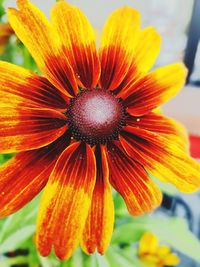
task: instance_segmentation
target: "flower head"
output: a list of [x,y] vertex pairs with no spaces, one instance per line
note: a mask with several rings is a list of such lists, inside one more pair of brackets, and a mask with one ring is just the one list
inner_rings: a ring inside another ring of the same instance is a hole
[[186,137],[182,127],[174,121],[154,112],[155,109],[177,93],[184,84],[186,70],[183,64],[179,63],[160,68],[148,73],[158,55],[160,47],[160,36],[152,27],[140,30],[140,15],[136,10],[126,7],[118,9],[111,14],[105,25],[99,52],[96,49],[94,32],[86,17],[78,8],[63,1],[57,2],[51,12],[51,21],[47,20],[43,13],[27,0],[18,0],[18,10],[10,8],[8,13],[10,22],[16,34],[29,50],[44,75],[43,77],[22,68],[4,62],[0,63],[1,104],[0,121],[1,144],[0,149],[2,153],[20,152],[0,169],[0,216],[6,216],[17,211],[32,199],[45,187],[38,214],[36,239],[37,248],[43,256],[48,255],[53,247],[57,256],[61,259],[69,258],[80,242],[84,252],[93,253],[96,249],[100,254],[104,253],[111,239],[114,217],[114,209],[111,185],[123,196],[130,214],[139,215],[151,211],[160,205],[162,197],[160,190],[149,177],[149,173],[164,181],[174,183],[182,192],[193,192],[200,187],[200,166],[188,156],[185,143]]
[[153,234],[149,232],[146,232],[142,237],[139,244],[139,257],[144,264],[148,267],[157,267],[174,266],[178,265],[180,261],[178,256],[176,254],[172,253],[169,247],[165,245],[159,245],[159,242],[157,237]]

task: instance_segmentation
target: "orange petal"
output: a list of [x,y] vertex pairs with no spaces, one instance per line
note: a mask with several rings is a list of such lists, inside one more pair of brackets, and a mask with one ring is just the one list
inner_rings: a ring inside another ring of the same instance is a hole
[[102,88],[107,89],[113,90],[117,88],[122,81],[129,70],[132,61],[132,57],[136,46],[139,33],[140,21],[140,17],[139,13],[135,10],[131,8],[127,7],[123,7],[116,10],[111,14],[106,23],[103,32],[100,50],[101,72],[101,76],[100,83]]
[[170,118],[163,116],[163,115],[152,112],[151,112],[146,115],[141,117],[136,117],[130,116],[126,119],[127,125],[147,130],[156,133],[158,133],[172,142],[175,142],[181,146],[179,147],[185,149],[185,151],[189,152],[189,144],[188,135],[186,130],[182,124]]
[[3,23],[5,22],[2,23],[1,21],[0,26],[0,37],[5,36],[9,36],[15,32],[13,30],[9,23]]
[[94,189],[91,208],[86,223],[82,238],[82,246],[83,250],[87,253],[94,253],[96,249],[100,254],[104,254],[110,242],[113,230],[114,218],[114,206],[112,196],[112,190],[108,179],[109,175],[108,165],[105,152],[105,148],[102,146],[101,148],[97,147],[95,154],[96,156],[97,174],[96,184]]
[[65,2],[65,1],[61,1],[56,3],[52,10],[51,14],[53,25],[60,36],[64,52],[77,77],[80,84],[81,85],[86,88],[91,88],[95,87],[99,79],[100,71],[100,65],[98,55],[96,50],[95,37],[94,31],[88,20],[85,16],[80,9]]
[[125,152],[118,142],[108,144],[108,152],[107,152],[110,174],[110,179],[111,183],[116,190],[121,194],[125,201],[129,212],[133,215],[140,215],[151,211],[160,205],[162,198],[161,192],[153,182],[149,178],[145,170],[137,163],[127,156]]
[[0,153],[12,153],[18,151],[24,151],[39,148],[49,144],[58,138],[66,131],[67,127],[66,117],[62,114],[56,111],[48,109],[32,109],[21,107],[17,108],[7,107],[0,107]]
[[46,184],[58,157],[60,154],[66,147],[69,143],[71,137],[67,134],[64,135],[51,144],[45,147],[39,149],[26,152],[21,152],[2,166],[0,168],[0,217],[7,216],[17,211],[25,205],[35,197],[43,188]]
[[187,72],[186,69],[182,63],[176,63],[178,64],[173,64],[163,67],[159,68],[143,77],[134,84],[131,89],[125,92],[123,96],[124,96],[124,103],[127,107],[127,111],[134,116],[139,116],[143,115],[156,108],[167,101],[178,93],[183,86],[184,85]]
[[20,105],[23,106],[40,108],[49,108],[56,109],[62,111],[66,110],[67,106],[66,102],[68,99],[59,91],[52,85],[49,82],[46,78],[39,76],[34,73],[30,71],[15,65],[6,62],[0,61],[0,100],[1,98],[0,107],[12,106],[11,107]]
[[61,45],[60,39],[59,37],[43,13],[31,3],[27,0],[18,0],[17,2],[19,10],[9,8],[8,13],[9,21],[17,36],[24,44],[28,49],[32,55],[38,65],[42,71],[53,85],[58,88],[62,92],[70,97],[75,95],[78,90],[77,88],[75,76],[66,56],[60,49]]
[[0,55],[2,55],[5,51],[5,49],[8,43],[9,39],[13,33],[13,30],[9,24],[10,23],[0,23]]
[[52,245],[54,246],[55,254],[61,259],[65,259],[69,258],[78,245],[87,217],[91,202],[93,190],[95,185],[96,168],[94,152],[92,150],[89,145],[76,142],[68,147],[61,155],[50,177],[43,194],[39,211],[37,223],[36,243],[41,255],[46,256],[50,253]]
[[187,153],[183,150],[176,143],[169,140],[158,134],[139,128],[131,127],[127,125],[121,133],[120,140],[122,145],[128,154],[130,156],[135,160],[137,160],[143,166],[153,175],[163,181],[169,182],[175,185],[180,191],[187,192],[192,192],[196,190],[200,187],[200,165],[196,161],[189,157]]
[[161,43],[161,38],[159,33],[152,27],[148,27],[141,31],[140,34],[134,53],[132,60],[132,62],[127,73],[122,82],[116,90],[116,92],[120,92],[117,97],[123,97],[125,92],[132,89],[134,84],[137,79],[147,73],[154,64],[157,57],[160,51]]

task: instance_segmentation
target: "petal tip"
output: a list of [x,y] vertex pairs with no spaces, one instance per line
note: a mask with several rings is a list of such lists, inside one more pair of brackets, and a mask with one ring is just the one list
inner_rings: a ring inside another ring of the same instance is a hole
[[[178,75],[184,79],[185,79],[188,73],[188,70],[184,63],[180,61],[181,62],[177,62],[171,65],[172,68],[174,68],[174,70],[176,73]],[[169,66],[170,68],[170,65]]]
[[69,248],[67,249],[60,246],[61,247],[56,248],[58,247],[54,247],[55,255],[56,255],[58,259],[64,261],[62,260],[67,260],[72,256],[73,250],[72,252],[71,248]]
[[85,246],[84,249],[82,246],[83,251],[87,254],[89,255],[93,254],[96,250],[96,246],[95,246],[88,244],[86,248]]
[[9,20],[10,15],[15,14],[19,11],[18,10],[12,7],[8,7],[7,11],[8,17]]
[[18,8],[22,9],[25,5],[27,5],[29,1],[27,0],[17,0],[17,4]]
[[149,33],[153,35],[155,42],[161,44],[162,41],[162,37],[160,33],[155,27],[151,26],[147,28],[149,31]]
[[104,255],[107,249],[107,245],[106,247],[100,247],[98,248],[98,252],[101,256],[105,256]]

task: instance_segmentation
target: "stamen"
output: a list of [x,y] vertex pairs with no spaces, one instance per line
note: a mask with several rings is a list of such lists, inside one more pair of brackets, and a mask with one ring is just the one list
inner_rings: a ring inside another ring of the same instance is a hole
[[81,91],[76,97],[72,99],[66,114],[68,118],[69,129],[71,130],[72,135],[76,140],[80,140],[90,144],[91,145],[97,144],[99,143],[104,144],[113,139],[118,139],[119,132],[125,123],[125,110],[120,99],[117,99],[113,94],[108,91],[103,90],[99,88],[94,88],[96,89],[90,90],[85,89]]

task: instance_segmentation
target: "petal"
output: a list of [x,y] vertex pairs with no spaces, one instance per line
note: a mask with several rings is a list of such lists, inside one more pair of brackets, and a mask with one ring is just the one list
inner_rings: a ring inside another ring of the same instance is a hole
[[65,2],[66,1],[62,1],[56,3],[52,10],[51,14],[53,25],[60,36],[64,51],[80,83],[83,87],[87,88],[91,88],[95,87],[99,79],[100,71],[100,65],[98,55],[96,50],[95,35],[91,25],[86,17],[80,9]]
[[157,57],[160,51],[161,45],[161,37],[160,35],[155,28],[151,27],[147,27],[140,32],[139,40],[138,41],[135,52],[135,57],[132,63],[132,65],[134,61],[136,66],[140,73],[144,73],[149,71],[154,64]]
[[62,114],[56,111],[48,109],[32,109],[21,107],[16,108],[8,107],[0,107],[0,153],[12,153],[18,151],[24,151],[39,148],[45,146],[49,144],[58,138],[66,131],[67,127],[66,117]]
[[146,254],[148,255],[143,255],[143,257],[141,259],[142,263],[146,264],[144,265],[150,267],[155,267],[160,266],[158,267],[163,267],[163,265],[160,265],[163,263],[160,263],[159,258],[158,259],[157,255],[156,255]]
[[66,110],[67,106],[67,98],[59,91],[52,85],[49,82],[46,78],[37,75],[30,71],[15,65],[6,62],[0,61],[0,96],[1,100],[0,107],[12,106],[11,107],[20,105],[23,106],[40,108],[49,108],[56,109],[61,111]]
[[26,152],[22,152],[18,154],[2,166],[0,168],[0,217],[7,216],[17,211],[25,205],[35,197],[43,188],[46,184],[58,157],[60,154],[66,147],[69,143],[71,137],[67,134],[64,135],[51,144],[45,147],[35,150]]
[[140,240],[139,245],[139,255],[142,256],[142,254],[155,254],[157,252],[158,246],[158,238],[156,236],[149,232],[148,232],[144,233],[144,234]]
[[166,255],[170,254],[170,248],[169,247],[165,245],[160,245],[162,246],[159,246],[157,250],[157,254],[158,254],[160,258],[165,258],[166,256]]
[[96,168],[94,152],[92,150],[89,145],[76,142],[68,147],[60,156],[47,184],[43,194],[39,211],[37,223],[36,243],[41,255],[46,256],[50,253],[52,245],[54,246],[55,254],[61,259],[65,259],[69,258],[78,245],[87,217],[91,202],[93,189],[94,189],[96,176]]
[[82,241],[82,246],[83,250],[87,253],[94,253],[96,249],[100,254],[104,254],[110,242],[113,230],[114,218],[114,206],[112,196],[112,190],[108,179],[109,177],[109,172],[108,165],[105,152],[105,149],[102,145],[100,149],[98,146],[95,153],[96,157],[97,175],[96,182],[93,194],[92,203],[83,234]]
[[173,142],[175,142],[181,146],[179,147],[185,149],[185,151],[189,152],[189,144],[188,135],[186,130],[182,124],[172,119],[157,113],[151,112],[146,115],[141,117],[138,117],[130,116],[126,119],[127,125],[128,125],[150,131],[152,132],[161,134],[164,137]]
[[9,8],[8,13],[9,21],[17,36],[24,44],[28,49],[32,55],[38,65],[42,71],[53,85],[59,89],[62,92],[70,97],[74,96],[78,90],[77,88],[75,76],[71,67],[67,59],[66,55],[60,50],[61,46],[60,38],[59,37],[43,13],[31,3],[27,0],[18,0],[17,2],[19,10]]
[[180,146],[170,140],[168,140],[160,135],[143,129],[126,126],[121,133],[120,140],[122,145],[128,154],[130,156],[135,160],[137,160],[146,169],[153,175],[160,180],[174,184],[180,191],[188,193],[197,190],[200,186],[200,165],[196,161],[189,157],[185,151],[180,148]]
[[106,23],[103,32],[100,50],[101,72],[100,84],[102,88],[106,89],[113,90],[117,88],[124,78],[128,71],[132,61],[132,57],[136,46],[139,34],[140,21],[140,17],[139,13],[135,10],[131,8],[127,7],[123,7],[116,10],[111,14]]
[[164,263],[166,266],[175,266],[179,264],[180,263],[180,259],[179,258],[176,254],[172,253],[170,254],[165,258]]
[[132,90],[134,84],[137,79],[147,73],[154,64],[157,57],[160,51],[161,43],[161,38],[159,33],[152,27],[148,27],[141,31],[137,45],[135,49],[133,58],[131,64],[127,73],[123,80],[119,86],[116,90],[119,94],[118,93],[118,97],[124,97],[124,93],[128,90]]
[[133,215],[140,215],[147,212],[151,211],[160,205],[162,198],[161,192],[153,182],[149,178],[145,170],[137,163],[127,156],[125,152],[118,142],[108,144],[108,152],[107,152],[110,174],[110,181],[114,188],[121,194],[125,201],[129,212]]
[[182,63],[173,64],[163,67],[159,68],[140,79],[127,91],[124,94],[124,104],[127,108],[127,110],[131,115],[136,116],[140,116],[145,114],[161,105],[177,94],[184,85],[187,72],[186,69]]

